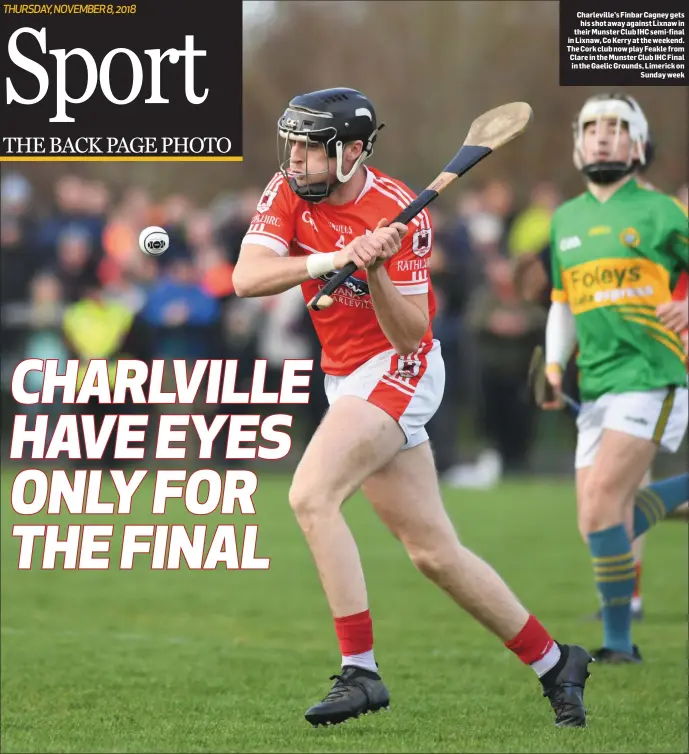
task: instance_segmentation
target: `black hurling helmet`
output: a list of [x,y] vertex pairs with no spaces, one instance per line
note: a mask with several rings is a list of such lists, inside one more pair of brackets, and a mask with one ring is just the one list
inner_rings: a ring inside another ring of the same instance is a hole
[[[370,100],[357,90],[345,88],[331,88],[300,95],[292,99],[278,122],[278,154],[279,168],[293,192],[306,201],[317,203],[327,198],[340,185],[347,182],[354,174],[359,166],[371,155],[378,132],[384,127],[382,123],[378,125],[374,108]],[[300,141],[311,145],[320,143],[328,157],[336,159],[336,178],[332,179],[329,168],[311,174],[308,169],[308,151],[304,171],[306,177],[320,176],[322,180],[300,184],[289,170],[291,147],[292,141]],[[345,145],[355,141],[363,141],[363,151],[347,174],[343,172],[342,156]]]

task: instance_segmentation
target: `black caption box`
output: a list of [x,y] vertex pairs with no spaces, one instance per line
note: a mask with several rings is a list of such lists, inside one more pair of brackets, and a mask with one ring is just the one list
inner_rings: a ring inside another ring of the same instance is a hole
[[687,85],[686,66],[686,26],[689,14],[685,9],[686,3],[679,0],[631,0],[625,3],[618,0],[561,0],[559,4],[560,80],[561,86],[577,86],[588,85],[612,87],[623,87],[635,85],[664,86],[683,86]]
[[0,101],[0,161],[21,160],[242,160],[242,3],[236,0],[139,0],[134,2],[94,3],[0,3],[0,78],[3,92]]

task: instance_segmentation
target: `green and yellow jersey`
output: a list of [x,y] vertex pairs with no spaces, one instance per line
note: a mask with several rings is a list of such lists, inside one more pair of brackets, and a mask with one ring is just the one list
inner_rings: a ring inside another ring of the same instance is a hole
[[580,392],[583,400],[594,400],[604,394],[656,389],[687,384],[684,349],[680,338],[661,324],[655,314],[656,306],[671,300],[671,293],[682,271],[689,267],[689,250],[687,210],[678,200],[632,178],[603,204],[589,191],[563,204],[554,213],[551,224],[551,245],[553,282],[552,301],[568,302],[575,317],[579,351],[577,361],[580,372]]

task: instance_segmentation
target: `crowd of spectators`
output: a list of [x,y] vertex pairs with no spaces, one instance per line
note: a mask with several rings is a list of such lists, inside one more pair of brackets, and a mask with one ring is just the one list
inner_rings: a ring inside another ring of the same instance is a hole
[[[182,191],[159,198],[137,184],[121,188],[67,173],[55,181],[51,203],[39,202],[30,181],[16,170],[2,172],[0,225],[2,340],[2,391],[5,417],[23,409],[13,404],[9,388],[13,367],[24,358],[82,359],[101,358],[184,359],[215,358],[240,359],[240,381],[250,379],[255,358],[268,359],[271,380],[277,378],[284,358],[314,358],[317,364],[320,352],[299,288],[268,299],[240,299],[233,294],[232,272],[242,240],[262,192],[260,185],[217,197],[209,205],[199,205]],[[525,378],[532,347],[542,340],[547,308],[519,297],[514,285],[513,261],[521,255],[542,252],[548,245],[550,215],[563,198],[552,182],[534,184],[527,206],[518,206],[509,182],[495,178],[479,189],[461,192],[452,211],[433,209],[435,240],[431,270],[438,306],[433,328],[443,347],[448,376],[443,405],[429,427],[440,472],[449,484],[489,487],[504,474],[528,474],[538,412],[526,395]],[[295,428],[295,447],[303,446],[326,409],[320,370],[315,370],[310,400]],[[166,227],[171,241],[169,250],[159,258],[147,257],[138,248],[138,233],[150,224]],[[485,450],[469,465],[461,447],[459,427],[467,415]],[[61,410],[58,402],[50,409],[56,419]],[[686,185],[676,194],[686,201]]]

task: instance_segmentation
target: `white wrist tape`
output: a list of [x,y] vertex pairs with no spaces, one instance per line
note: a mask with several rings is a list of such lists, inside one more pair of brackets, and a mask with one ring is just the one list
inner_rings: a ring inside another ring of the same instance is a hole
[[306,262],[307,270],[311,278],[318,278],[327,273],[334,271],[334,258],[337,252],[331,252],[329,253],[313,253],[308,256]]
[[574,316],[568,303],[560,302],[552,302],[547,320],[545,338],[546,342],[545,355],[547,364],[557,363],[564,369],[575,348],[577,340],[576,327]]

